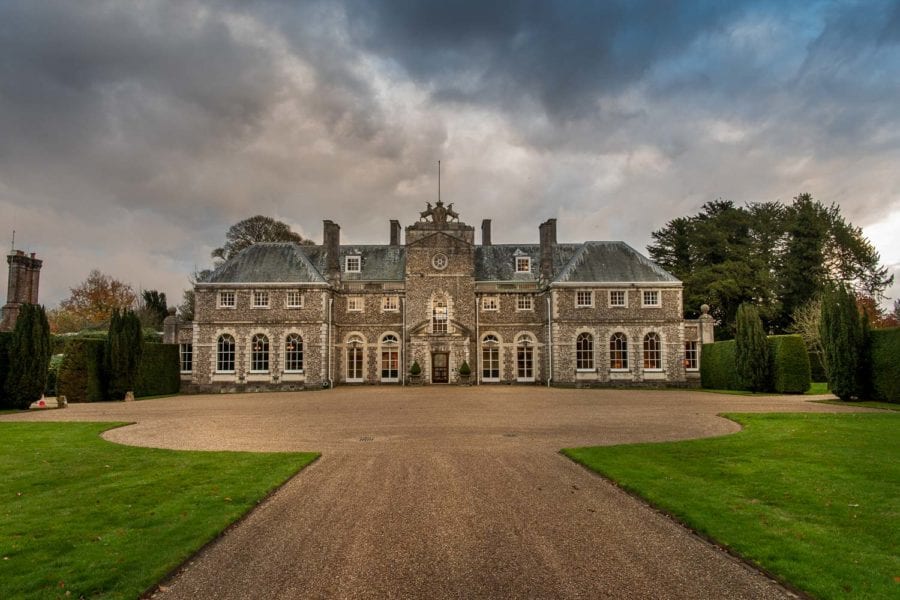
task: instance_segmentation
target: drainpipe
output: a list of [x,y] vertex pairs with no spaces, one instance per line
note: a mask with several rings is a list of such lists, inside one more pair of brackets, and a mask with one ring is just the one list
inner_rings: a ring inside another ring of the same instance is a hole
[[405,361],[407,340],[406,335],[407,309],[407,304],[406,306],[405,296],[401,296],[400,300],[403,304],[402,329],[402,336],[400,354],[400,368],[402,373],[401,380],[401,385],[406,387],[406,377],[407,373],[406,360]]
[[550,387],[553,376],[553,361],[552,330],[552,293],[548,291],[547,303],[548,325],[548,355],[549,371],[547,381],[547,387]]
[[332,325],[333,321],[332,317],[333,305],[333,297],[330,297],[328,307],[328,330],[327,334],[328,344],[328,375],[329,389],[333,389],[332,368],[333,359],[332,336]]
[[475,364],[476,374],[476,386],[480,385],[482,376],[480,368],[481,349],[479,311],[478,295],[475,295],[475,309],[476,331],[476,350],[473,362]]

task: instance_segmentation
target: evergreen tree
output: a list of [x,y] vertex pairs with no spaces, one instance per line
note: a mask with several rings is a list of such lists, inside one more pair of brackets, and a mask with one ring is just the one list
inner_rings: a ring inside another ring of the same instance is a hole
[[38,305],[22,304],[9,348],[9,370],[5,385],[5,401],[9,408],[27,409],[31,403],[40,399],[46,386],[51,352],[49,323],[43,307]]
[[117,311],[113,313],[107,341],[106,362],[108,381],[108,396],[112,399],[122,399],[129,390],[133,392],[143,352],[143,340],[140,320],[132,310],[127,310],[120,316]]
[[862,392],[860,362],[861,355],[865,354],[864,342],[860,318],[853,295],[844,284],[838,284],[827,289],[823,297],[820,335],[826,358],[827,373],[831,391],[842,400],[849,400],[855,397],[860,398]]
[[768,346],[764,329],[755,306],[749,303],[744,303],[738,307],[736,315],[735,359],[737,371],[744,387],[753,391],[764,391],[768,388],[771,381],[768,351]]

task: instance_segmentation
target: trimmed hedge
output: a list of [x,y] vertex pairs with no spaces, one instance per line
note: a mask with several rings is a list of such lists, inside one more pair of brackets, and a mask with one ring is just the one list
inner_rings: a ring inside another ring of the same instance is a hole
[[164,344],[146,343],[143,348],[143,354],[137,377],[134,391],[136,397],[152,396],[178,393],[181,389],[179,345],[175,344]]
[[12,340],[12,332],[0,332],[0,406],[4,405],[5,399],[5,384],[9,368],[9,361],[8,348]]
[[871,340],[872,346],[871,350],[873,379],[873,388],[875,399],[891,402],[900,402],[900,328],[871,330]]
[[767,341],[769,349],[771,379],[769,388],[778,393],[805,393],[811,386],[811,373],[809,357],[804,343],[800,335],[780,335],[778,336],[768,336]]
[[102,339],[73,338],[68,341],[64,358],[59,370],[57,381],[57,394],[66,396],[68,402],[91,402],[102,401],[106,399],[106,388],[103,370],[105,346],[106,342]]
[[703,344],[701,350],[701,379],[702,387],[712,389],[742,389],[740,380],[736,367],[736,344],[734,340],[729,340],[708,344]]

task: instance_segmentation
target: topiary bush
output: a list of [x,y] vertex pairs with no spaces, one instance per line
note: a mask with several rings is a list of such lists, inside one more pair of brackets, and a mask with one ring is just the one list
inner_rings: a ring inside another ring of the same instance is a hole
[[873,379],[872,384],[874,399],[890,402],[900,402],[900,328],[871,330],[871,350]]
[[104,359],[105,340],[101,339],[72,338],[67,342],[65,355],[59,370],[57,381],[57,394],[67,396],[68,402],[91,402],[102,401],[106,399],[106,380],[103,367]]
[[21,304],[14,331],[8,346],[8,366],[4,384],[5,392],[4,405],[9,408],[28,409],[31,403],[40,399],[45,389],[49,363],[51,355],[49,325],[43,306],[34,304]]
[[738,307],[736,318],[735,353],[735,364],[742,388],[754,391],[764,391],[770,389],[772,378],[767,338],[756,308],[753,304],[745,302]]
[[464,360],[460,366],[458,371],[461,376],[467,377],[471,375],[471,369],[466,360]]
[[811,374],[809,357],[801,335],[780,335],[778,336],[769,336],[767,340],[770,360],[771,384],[770,389],[779,393],[804,393],[809,389],[811,382]]
[[736,347],[734,340],[701,345],[701,379],[702,387],[710,389],[732,389],[736,390],[743,389],[737,372],[735,355]]
[[422,370],[421,367],[417,361],[414,361],[410,367],[409,372],[410,375],[416,376],[421,375]]
[[180,378],[179,348],[178,344],[164,344],[148,343],[143,346],[143,354],[134,389],[135,397],[140,397],[173,394],[180,392],[181,376]]

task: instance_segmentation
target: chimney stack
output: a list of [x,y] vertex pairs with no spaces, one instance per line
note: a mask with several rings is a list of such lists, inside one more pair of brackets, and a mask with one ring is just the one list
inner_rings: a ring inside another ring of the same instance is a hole
[[324,220],[323,245],[326,255],[326,279],[333,285],[340,283],[340,226],[330,220]]
[[391,219],[390,222],[390,245],[395,246],[400,245],[400,241],[401,227],[399,221]]
[[556,219],[552,218],[546,221],[539,226],[540,249],[540,276],[542,280],[548,281],[552,278],[553,262],[553,248],[557,242]]
[[18,316],[19,310],[22,304],[38,304],[40,271],[43,263],[33,252],[28,257],[22,250],[16,250],[7,255],[7,261],[9,265],[7,301],[0,313],[0,331],[8,331],[13,329]]
[[492,245],[491,236],[491,219],[484,219],[481,226],[482,246],[488,246]]

